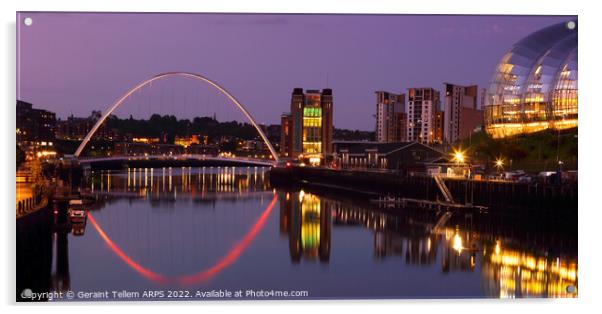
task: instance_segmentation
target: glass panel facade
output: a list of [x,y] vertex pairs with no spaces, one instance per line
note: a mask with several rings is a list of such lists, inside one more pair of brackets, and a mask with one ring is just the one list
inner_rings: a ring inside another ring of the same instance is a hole
[[528,36],[514,45],[510,51],[503,56],[495,70],[486,96],[485,121],[487,132],[496,138],[539,131],[551,127],[558,128],[577,127],[577,28],[569,29],[566,23],[560,23],[543,29]]

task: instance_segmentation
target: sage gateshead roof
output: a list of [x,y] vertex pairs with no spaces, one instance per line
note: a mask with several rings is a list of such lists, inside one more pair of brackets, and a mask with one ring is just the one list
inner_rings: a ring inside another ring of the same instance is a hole
[[577,45],[577,21],[573,20],[553,25],[535,32],[516,43],[502,58],[496,68],[486,95],[485,116],[486,131],[494,138],[499,138],[519,134],[535,132],[550,128],[561,129],[577,127],[578,109],[578,87],[577,74],[578,70]]

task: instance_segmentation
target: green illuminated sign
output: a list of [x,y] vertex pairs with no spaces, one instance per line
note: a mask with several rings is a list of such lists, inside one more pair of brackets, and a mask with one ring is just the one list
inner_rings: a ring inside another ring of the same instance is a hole
[[304,117],[321,117],[321,108],[317,107],[305,107],[303,113]]

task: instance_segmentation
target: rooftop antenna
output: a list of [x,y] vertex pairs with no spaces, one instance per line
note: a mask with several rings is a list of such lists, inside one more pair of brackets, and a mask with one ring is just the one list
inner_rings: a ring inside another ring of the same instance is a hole
[[326,88],[329,88],[329,75],[327,71],[326,76]]

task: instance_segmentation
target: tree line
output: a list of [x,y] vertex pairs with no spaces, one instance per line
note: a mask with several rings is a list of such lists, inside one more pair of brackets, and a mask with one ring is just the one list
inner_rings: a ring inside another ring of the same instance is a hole
[[125,119],[121,119],[115,116],[110,116],[105,123],[106,127],[124,134],[131,134],[140,137],[152,137],[164,139],[169,143],[173,143],[176,135],[180,136],[195,135],[207,135],[210,140],[216,139],[222,136],[229,136],[246,140],[254,139],[259,136],[256,130],[251,124],[234,121],[224,122],[220,122],[213,118],[209,117],[196,117],[192,120],[186,119],[178,119],[172,115],[163,115],[154,114],[147,120],[139,119],[135,119],[131,116]]

